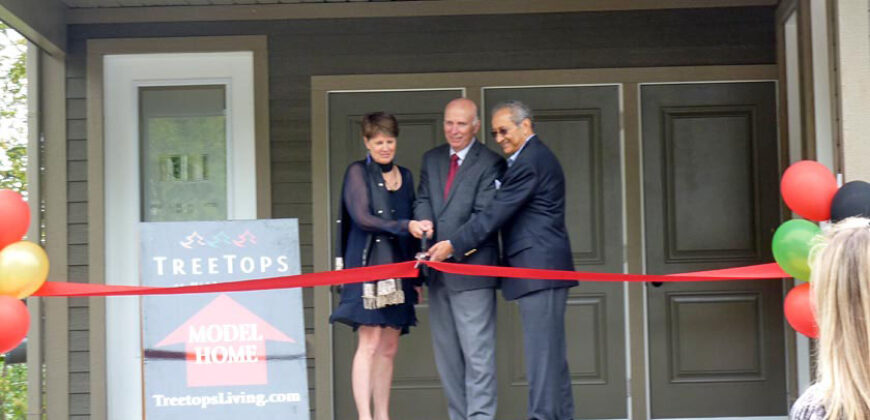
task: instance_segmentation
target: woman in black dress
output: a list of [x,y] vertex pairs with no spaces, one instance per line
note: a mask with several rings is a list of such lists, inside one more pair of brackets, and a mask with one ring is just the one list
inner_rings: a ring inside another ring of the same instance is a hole
[[[341,198],[341,219],[337,255],[343,256],[344,267],[350,268],[412,260],[418,247],[409,233],[409,226],[431,231],[430,223],[410,220],[413,214],[414,189],[412,175],[408,169],[393,164],[398,133],[398,123],[392,115],[379,112],[366,115],[362,122],[363,139],[368,152],[366,159],[352,163],[346,171]],[[413,304],[417,302],[419,283],[414,279],[387,279],[378,281],[343,285],[340,302],[329,321],[345,323],[358,332],[358,346],[353,360],[352,383],[354,398],[360,420],[387,420],[394,357],[397,351],[399,335],[408,333],[410,327],[417,323]],[[370,403],[373,399],[374,416]]]

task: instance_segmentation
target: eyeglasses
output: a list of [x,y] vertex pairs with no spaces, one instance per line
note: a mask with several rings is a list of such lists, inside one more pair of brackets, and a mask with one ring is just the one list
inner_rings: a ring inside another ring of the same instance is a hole
[[491,132],[492,137],[495,138],[499,136],[497,135],[505,136],[512,130],[502,127],[497,129],[493,129]]

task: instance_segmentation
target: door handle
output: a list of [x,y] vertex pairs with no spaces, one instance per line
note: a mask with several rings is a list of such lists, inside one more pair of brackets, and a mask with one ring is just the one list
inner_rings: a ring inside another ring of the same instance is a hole
[[656,288],[660,287],[665,283],[661,282],[655,281],[654,282],[650,282],[651,286]]

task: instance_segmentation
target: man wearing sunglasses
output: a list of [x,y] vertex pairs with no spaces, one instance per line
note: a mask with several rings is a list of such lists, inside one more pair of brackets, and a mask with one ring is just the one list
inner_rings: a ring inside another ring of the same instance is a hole
[[[494,106],[492,117],[493,136],[507,157],[508,168],[494,198],[484,210],[473,217],[446,240],[437,243],[427,251],[431,260],[440,261],[451,255],[459,259],[495,232],[501,229],[504,262],[511,267],[569,270],[575,269],[565,223],[565,178],[558,159],[534,133],[532,114],[529,107],[518,101],[509,101]],[[559,281],[528,279],[503,279],[501,287],[505,299],[518,301],[523,326],[524,346],[529,392],[528,420],[564,420],[573,418],[574,409],[569,368],[567,363],[564,319],[568,288],[578,285],[576,281]]]

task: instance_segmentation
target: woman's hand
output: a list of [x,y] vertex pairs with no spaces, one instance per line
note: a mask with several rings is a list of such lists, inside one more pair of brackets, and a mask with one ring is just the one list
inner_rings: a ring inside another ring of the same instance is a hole
[[423,237],[424,233],[427,238],[432,238],[434,227],[432,222],[428,220],[411,220],[409,223],[408,228],[411,235],[418,239]]

